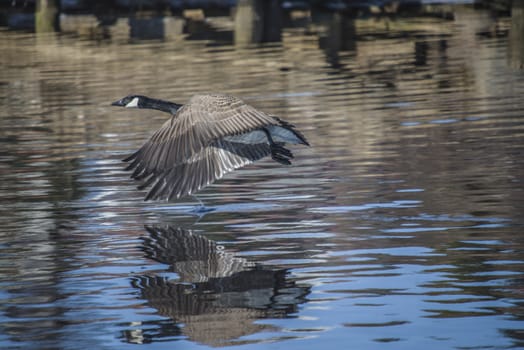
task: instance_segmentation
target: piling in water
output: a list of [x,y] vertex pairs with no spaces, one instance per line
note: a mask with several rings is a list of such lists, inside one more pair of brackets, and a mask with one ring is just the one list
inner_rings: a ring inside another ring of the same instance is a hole
[[277,41],[281,41],[282,21],[282,10],[279,1],[271,0],[267,1],[261,0],[238,0],[235,15],[235,44],[239,46],[243,46],[255,43]]
[[35,23],[35,32],[40,33],[55,32],[60,30],[59,21],[59,0],[37,0],[36,4]]

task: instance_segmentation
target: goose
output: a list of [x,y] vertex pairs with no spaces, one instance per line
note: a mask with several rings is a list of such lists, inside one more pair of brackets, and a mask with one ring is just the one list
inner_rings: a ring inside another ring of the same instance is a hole
[[280,164],[289,165],[294,157],[291,151],[284,147],[286,143],[310,146],[304,135],[291,124],[279,118],[260,111],[236,97],[224,94],[195,94],[185,105],[140,95],[130,95],[112,103],[113,106],[144,109],[155,109],[172,115],[136,152],[122,160],[129,163],[125,170],[132,171],[131,178],[142,182],[138,189],[149,188],[144,200],[172,200],[193,194],[232,171],[268,156]]

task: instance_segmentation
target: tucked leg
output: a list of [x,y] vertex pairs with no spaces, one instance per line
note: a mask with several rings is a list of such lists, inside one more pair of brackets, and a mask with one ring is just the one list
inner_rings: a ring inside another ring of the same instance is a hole
[[271,152],[272,159],[282,164],[287,165],[291,164],[290,159],[294,158],[291,151],[284,147],[284,143],[278,143],[274,142],[269,131],[265,128],[263,128],[264,133],[265,133],[269,143]]

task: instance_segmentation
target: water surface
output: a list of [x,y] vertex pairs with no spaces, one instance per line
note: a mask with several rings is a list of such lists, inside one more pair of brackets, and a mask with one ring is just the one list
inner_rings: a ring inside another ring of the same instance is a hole
[[[486,12],[460,8],[453,19],[407,18],[388,23],[372,19],[357,21],[358,40],[346,49],[326,43],[323,25],[285,30],[283,42],[243,49],[215,41],[129,41],[118,36],[106,41],[81,40],[67,35],[43,37],[12,32],[0,32],[0,191],[2,226],[0,233],[0,347],[16,349],[96,349],[158,348],[206,349],[214,346],[253,349],[355,348],[360,349],[501,349],[524,347],[523,135],[524,73],[512,64],[508,36],[511,19],[494,17]],[[153,111],[127,111],[109,106],[110,102],[133,92],[183,103],[193,94],[204,91],[229,92],[268,112],[289,120],[306,134],[313,147],[293,147],[296,159],[290,168],[267,159],[237,171],[199,193],[199,198],[215,210],[200,216],[193,211],[198,202],[190,197],[174,203],[142,202],[143,195],[124,171],[120,159],[138,147],[167,117]]]

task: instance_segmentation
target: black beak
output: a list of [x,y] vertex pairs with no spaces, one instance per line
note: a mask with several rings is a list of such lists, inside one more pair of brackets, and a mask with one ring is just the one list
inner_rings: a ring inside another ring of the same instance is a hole
[[112,103],[110,104],[113,106],[125,106],[125,105],[122,99],[119,100]]

